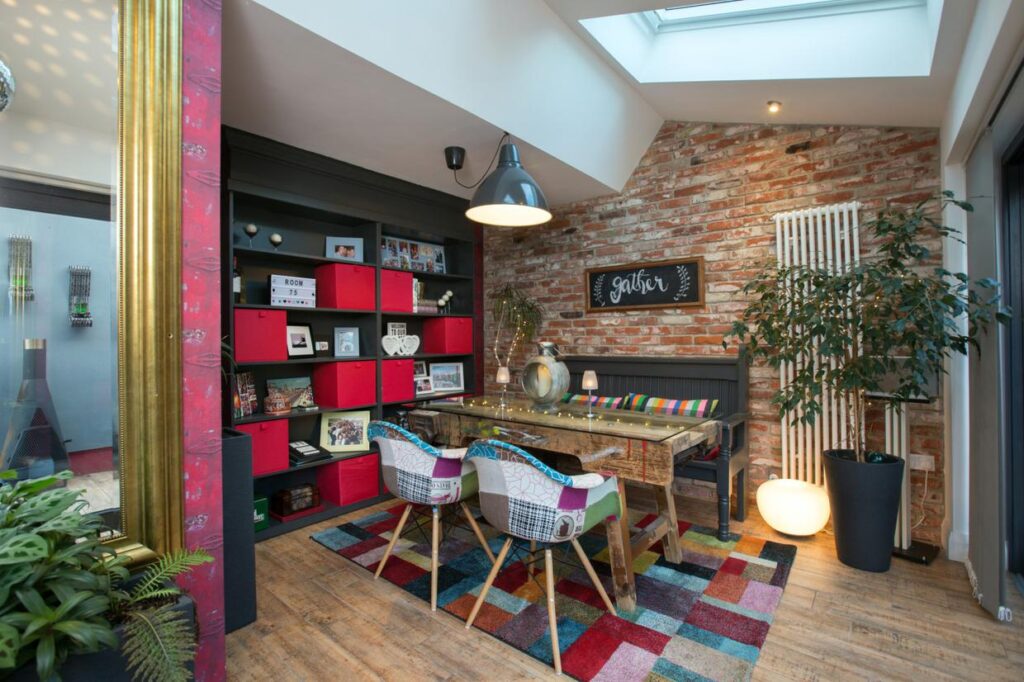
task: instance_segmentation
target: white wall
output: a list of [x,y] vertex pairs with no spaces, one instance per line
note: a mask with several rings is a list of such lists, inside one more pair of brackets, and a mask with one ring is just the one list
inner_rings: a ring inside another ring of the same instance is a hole
[[116,129],[112,129],[106,134],[40,118],[20,116],[14,110],[0,114],[0,173],[39,175],[104,187],[112,186],[114,174]]
[[[981,0],[977,5],[971,27],[941,128],[942,171],[944,186],[963,198],[966,194],[965,164],[976,141],[984,128],[1021,57],[1021,48],[1024,43],[1024,3],[1020,0]],[[970,430],[968,388],[968,359],[955,356],[949,363],[946,385],[946,435],[947,517],[944,527],[947,537],[947,553],[952,560],[966,560],[969,537],[969,442]],[[967,269],[967,251],[964,245],[952,244],[944,252],[944,267],[961,272]],[[946,216],[948,225],[962,230],[966,228],[966,220],[962,211],[952,211]]]

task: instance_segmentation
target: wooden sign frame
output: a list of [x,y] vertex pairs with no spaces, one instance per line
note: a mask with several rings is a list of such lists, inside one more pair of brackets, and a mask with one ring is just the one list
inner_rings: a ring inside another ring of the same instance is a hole
[[[586,269],[584,275],[584,299],[586,313],[596,312],[677,308],[699,308],[705,306],[705,280],[704,259],[701,255],[692,257],[660,261],[641,261],[632,263]],[[646,268],[695,264],[697,265],[697,297],[696,301],[595,307],[591,307],[591,298],[592,276],[607,272],[624,271]]]

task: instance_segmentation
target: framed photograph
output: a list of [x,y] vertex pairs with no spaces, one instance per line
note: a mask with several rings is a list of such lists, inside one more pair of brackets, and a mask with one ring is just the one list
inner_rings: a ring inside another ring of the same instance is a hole
[[435,392],[456,392],[464,390],[464,380],[463,363],[430,363],[429,368],[429,377]]
[[429,376],[427,365],[425,361],[414,361],[413,369],[414,371],[414,378],[418,379]]
[[432,393],[434,392],[433,386],[431,378],[429,376],[425,377],[420,377],[414,378],[415,384],[415,392],[417,396]]
[[405,336],[407,333],[407,326],[405,322],[387,322],[387,335],[392,336]]
[[315,350],[310,325],[288,325],[286,328],[288,357],[311,357],[315,356]]
[[267,388],[268,396],[280,395],[291,409],[316,408],[310,377],[295,377],[295,378],[273,379],[267,379]]
[[360,352],[359,335],[359,328],[349,327],[336,327],[334,330],[334,357],[358,357]]
[[337,412],[324,413],[321,419],[320,448],[332,453],[360,451],[369,449],[368,434],[368,425],[370,421],[370,411],[363,411]]
[[354,262],[363,262],[363,239],[357,237],[353,238],[347,237],[327,237],[326,242],[325,257],[338,260]]

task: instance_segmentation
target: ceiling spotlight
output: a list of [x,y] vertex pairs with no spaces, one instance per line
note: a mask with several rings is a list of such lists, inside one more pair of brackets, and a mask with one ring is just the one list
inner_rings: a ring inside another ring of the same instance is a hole
[[4,111],[10,105],[13,100],[15,89],[15,81],[11,72],[7,65],[0,59],[0,112]]
[[[462,168],[465,158],[465,150],[460,147],[445,147],[446,166],[453,171],[457,183],[466,189],[477,188],[465,214],[469,219],[485,224],[501,226],[531,226],[548,222],[553,217],[547,208],[546,198],[538,185],[522,166],[518,149],[507,132],[499,141],[499,146],[483,177],[475,183],[465,185],[457,178],[457,171]],[[496,158],[498,162],[493,172],[487,173]]]
[[767,108],[768,112],[772,114],[776,114],[780,112],[782,107],[781,102],[776,101],[772,100],[767,102]]

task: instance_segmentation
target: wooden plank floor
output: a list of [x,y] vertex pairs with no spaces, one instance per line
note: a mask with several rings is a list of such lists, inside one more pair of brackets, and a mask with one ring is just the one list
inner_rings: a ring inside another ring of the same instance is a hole
[[[796,561],[754,674],[754,680],[1020,680],[1024,679],[1024,600],[1016,598],[1012,604],[1018,620],[1010,624],[998,623],[976,605],[962,564],[939,559],[930,568],[896,560],[887,574],[868,574],[844,566],[835,559],[832,537],[823,533],[808,541],[779,536],[762,522],[755,509],[737,531],[799,545]],[[477,630],[465,631],[462,621],[444,612],[431,613],[426,604],[341,557],[332,554],[308,539],[312,532],[349,520],[343,516],[257,545],[258,622],[227,637],[227,668],[231,680],[500,680],[554,678],[553,670]],[[679,498],[680,518],[714,526],[715,512],[713,504]]]

